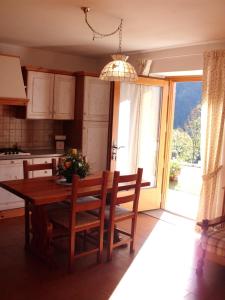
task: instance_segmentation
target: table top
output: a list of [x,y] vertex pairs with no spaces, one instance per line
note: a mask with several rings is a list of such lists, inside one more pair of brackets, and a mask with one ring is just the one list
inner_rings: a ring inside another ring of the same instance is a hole
[[[0,182],[0,186],[25,200],[29,201],[35,205],[40,205],[49,204],[55,202],[59,202],[68,199],[71,195],[71,186],[59,184],[57,181],[58,177],[54,176],[48,177],[42,177],[36,178],[5,181]],[[98,194],[100,191],[100,186],[93,187],[86,187],[78,189],[78,197],[89,196]],[[113,172],[110,172],[108,181],[107,186],[107,192],[111,192],[113,183]],[[135,185],[131,182],[119,186],[119,190],[125,190],[134,186]],[[150,186],[150,182],[142,181],[141,187],[145,187]],[[91,175],[85,178],[92,177],[97,177],[101,174],[94,174],[96,175]]]

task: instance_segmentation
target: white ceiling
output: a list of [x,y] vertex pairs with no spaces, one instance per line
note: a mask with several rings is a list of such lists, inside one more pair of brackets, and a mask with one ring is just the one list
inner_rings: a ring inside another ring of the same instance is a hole
[[93,56],[103,55],[116,52],[118,48],[118,35],[111,37],[102,39],[92,40],[92,34],[84,21],[84,15],[80,8],[82,6],[87,6],[91,7],[91,11],[88,15],[89,20],[95,29],[102,32],[109,32],[118,26],[121,17],[124,19],[123,37],[123,51],[128,52],[149,51],[161,49],[206,43],[216,41],[225,40],[225,0],[129,0],[32,0],[0,0],[0,42],[52,50],[60,52]]

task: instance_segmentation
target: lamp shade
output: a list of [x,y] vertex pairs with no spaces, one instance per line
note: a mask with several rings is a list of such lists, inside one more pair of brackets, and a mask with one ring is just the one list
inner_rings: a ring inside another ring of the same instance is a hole
[[127,56],[120,54],[115,54],[117,55],[112,55],[113,61],[109,62],[103,69],[101,72],[100,77],[101,80],[114,81],[125,81],[129,82],[136,81],[138,78],[137,74],[134,68],[131,64],[127,62],[128,56]]

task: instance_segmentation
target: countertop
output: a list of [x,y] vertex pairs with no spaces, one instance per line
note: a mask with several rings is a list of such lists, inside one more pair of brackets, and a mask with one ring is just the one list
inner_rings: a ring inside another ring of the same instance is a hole
[[8,155],[0,155],[0,160],[6,160],[23,159],[28,159],[46,157],[58,157],[63,156],[64,152],[65,153],[64,151],[60,151],[53,149],[39,149],[37,150],[26,150],[24,151],[32,154],[28,155],[18,155],[14,154]]

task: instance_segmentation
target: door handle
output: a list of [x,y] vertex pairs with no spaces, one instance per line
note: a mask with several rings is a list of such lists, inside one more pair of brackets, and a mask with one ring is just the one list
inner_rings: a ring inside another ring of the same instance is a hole
[[116,160],[117,158],[117,150],[122,149],[120,148],[125,148],[125,146],[118,146],[114,144],[112,146],[112,153],[111,158],[112,160]]

